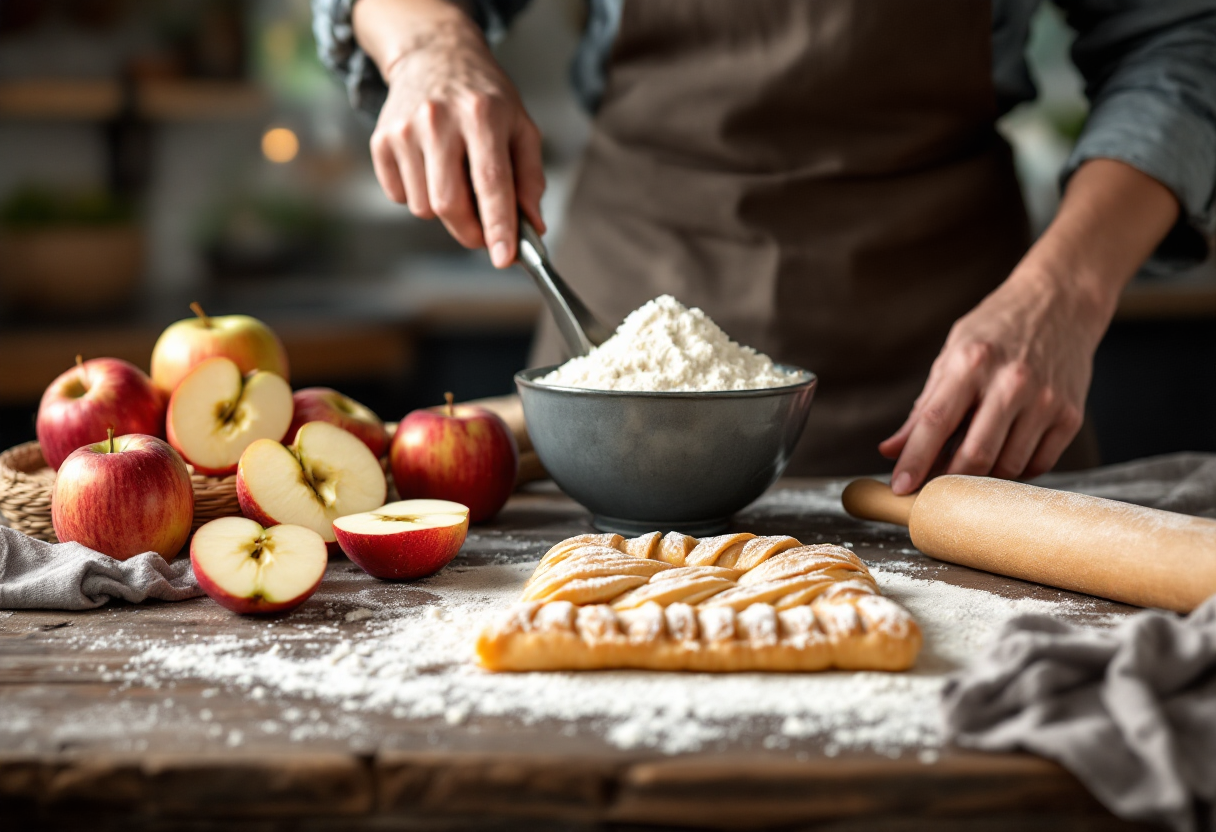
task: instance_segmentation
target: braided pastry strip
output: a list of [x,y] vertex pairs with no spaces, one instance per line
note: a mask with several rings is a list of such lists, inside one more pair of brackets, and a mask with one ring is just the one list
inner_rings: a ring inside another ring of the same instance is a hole
[[827,544],[804,546],[793,537],[760,537],[742,532],[698,540],[681,534],[656,532],[628,540],[616,534],[579,535],[550,548],[525,586],[521,601],[481,634],[476,645],[479,662],[489,670],[540,670],[626,668],[713,671],[809,671],[829,668],[903,670],[913,665],[922,640],[920,630],[906,610],[881,595],[866,566],[849,549]]

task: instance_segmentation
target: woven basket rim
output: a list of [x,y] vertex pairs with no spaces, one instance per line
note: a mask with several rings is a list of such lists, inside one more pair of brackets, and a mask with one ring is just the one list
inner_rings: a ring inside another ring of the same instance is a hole
[[[48,479],[44,472],[51,470],[43,454],[43,448],[36,439],[31,442],[24,442],[0,451],[0,477],[21,482],[33,482],[44,483],[49,479],[54,479],[54,471]],[[36,461],[36,465],[29,464]]]

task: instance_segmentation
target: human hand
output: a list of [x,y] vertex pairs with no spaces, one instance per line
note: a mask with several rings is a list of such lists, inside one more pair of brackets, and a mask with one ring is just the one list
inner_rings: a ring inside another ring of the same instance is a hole
[[1061,282],[1028,269],[1015,274],[954,325],[905,424],[879,446],[880,453],[897,460],[891,486],[898,495],[912,492],[924,482],[950,439],[970,415],[962,440],[947,463],[945,473],[995,476],[1009,479],[1034,477],[1051,469],[1081,428],[1094,354],[1113,311],[1061,286]]
[[[881,453],[897,461],[892,476],[892,491],[907,495],[922,484],[956,430],[964,437],[947,462],[947,473],[1030,479],[1051,469],[1081,427],[1096,348],[1114,314],[1121,291],[1175,223],[1181,211],[1170,189],[1125,162],[1098,158],[1083,163],[1071,177],[1055,219],[1011,275],[1000,287],[954,325],[904,426],[878,446]],[[972,420],[960,431],[968,414]]]
[[383,67],[389,90],[370,143],[375,173],[386,194],[396,202],[407,204],[413,214],[424,219],[439,218],[454,238],[467,248],[488,247],[493,265],[504,269],[516,260],[517,212],[521,209],[540,233],[545,230],[539,203],[545,187],[539,131],[526,113],[517,90],[494,59],[477,25],[461,14],[424,26],[410,42],[397,48],[397,57]]

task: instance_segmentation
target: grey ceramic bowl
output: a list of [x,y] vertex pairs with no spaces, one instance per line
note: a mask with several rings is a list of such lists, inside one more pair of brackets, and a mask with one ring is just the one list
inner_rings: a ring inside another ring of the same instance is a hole
[[515,375],[531,439],[539,458],[560,489],[593,512],[593,525],[602,530],[631,535],[655,530],[683,532],[697,537],[726,530],[731,516],[761,495],[784,471],[806,423],[817,382],[815,374],[791,366],[782,369],[799,373],[805,380],[787,387],[721,392],[645,392],[599,391],[539,384],[534,380],[554,370],[554,366],[523,371]]

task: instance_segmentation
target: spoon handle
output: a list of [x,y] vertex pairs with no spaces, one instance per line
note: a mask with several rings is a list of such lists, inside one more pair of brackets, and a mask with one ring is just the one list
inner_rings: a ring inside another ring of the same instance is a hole
[[517,261],[529,274],[538,286],[545,301],[572,356],[586,355],[594,347],[606,340],[611,334],[586,307],[553,267],[542,238],[522,213],[519,217],[519,254]]

